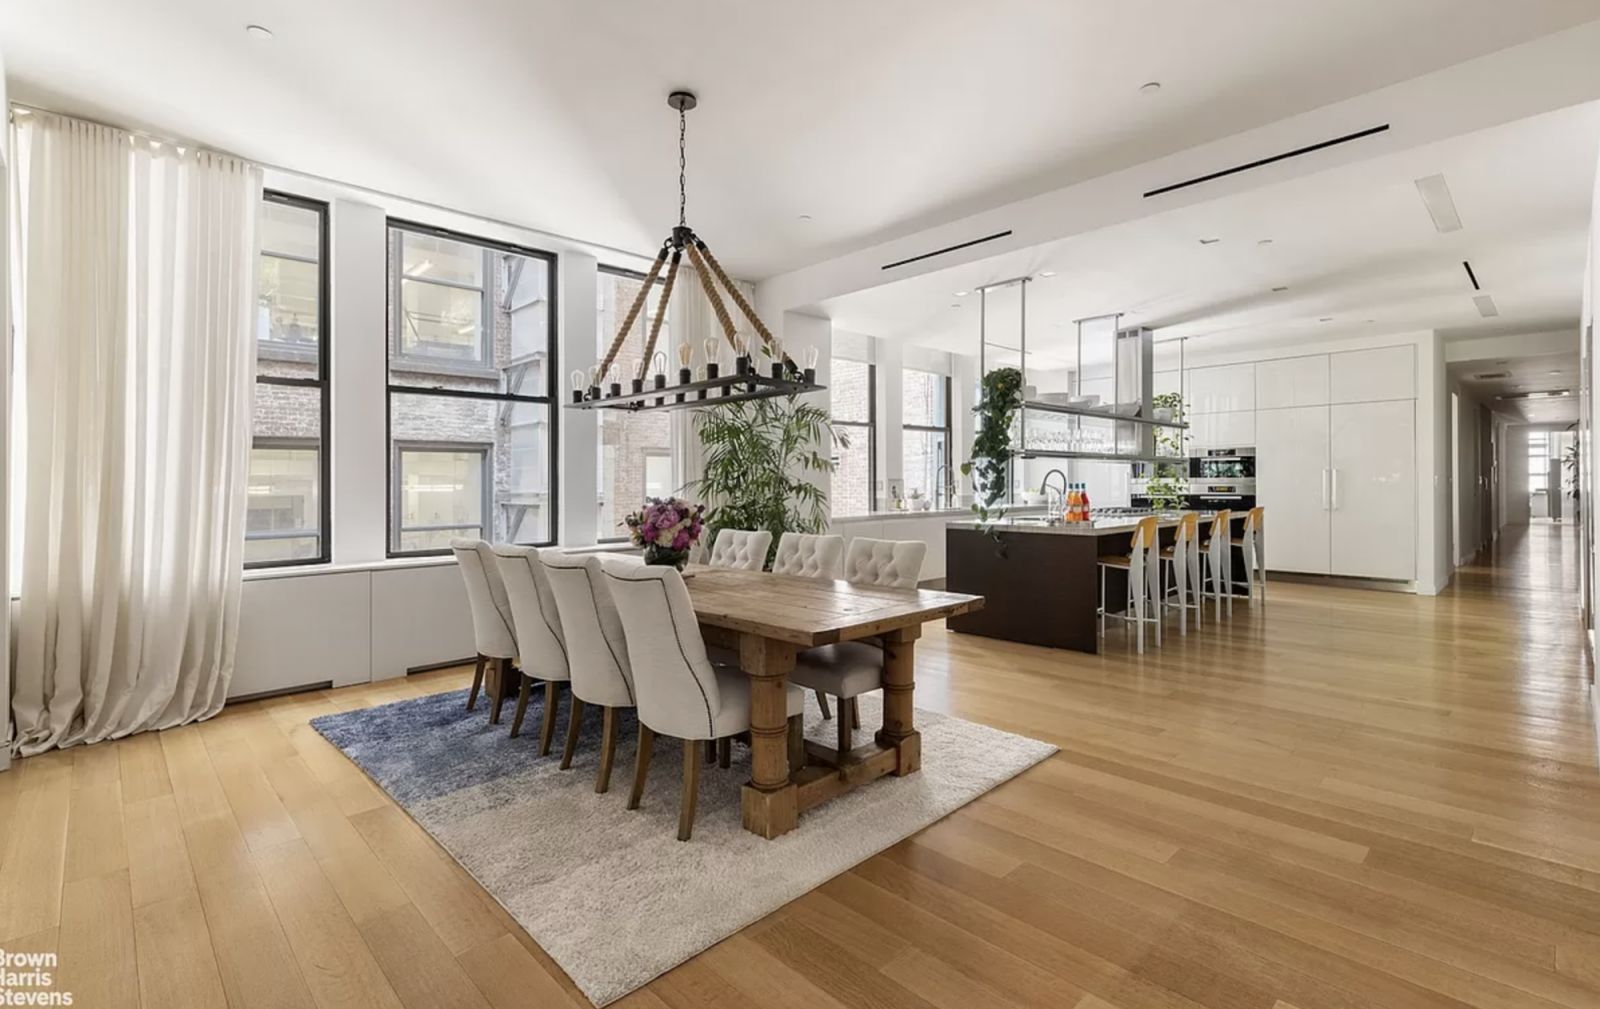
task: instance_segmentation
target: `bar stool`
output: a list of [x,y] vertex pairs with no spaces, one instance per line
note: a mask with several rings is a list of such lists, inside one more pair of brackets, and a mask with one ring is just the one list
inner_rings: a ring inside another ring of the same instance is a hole
[[[1221,621],[1226,598],[1227,615],[1231,618],[1232,607],[1231,570],[1231,513],[1228,509],[1216,512],[1200,545],[1201,589],[1201,602],[1209,594],[1216,598],[1216,620]],[[1206,587],[1208,579],[1212,590],[1208,593]]]
[[[1156,516],[1146,516],[1140,520],[1134,532],[1129,555],[1112,555],[1099,558],[1101,581],[1099,616],[1101,635],[1105,630],[1105,620],[1109,617],[1135,623],[1137,627],[1137,652],[1144,653],[1145,623],[1155,624],[1155,643],[1159,647],[1161,643],[1161,608],[1157,604],[1163,597],[1160,574],[1158,520]],[[1127,571],[1127,603],[1123,613],[1107,613],[1106,574],[1111,567]],[[1153,615],[1146,616],[1147,601],[1155,611]]]
[[[1201,573],[1201,555],[1199,541],[1198,514],[1188,511],[1180,516],[1172,546],[1160,549],[1160,561],[1171,566],[1172,580],[1170,584],[1159,581],[1165,587],[1160,601],[1162,616],[1167,608],[1177,608],[1180,618],[1180,633],[1186,634],[1188,610],[1194,609],[1197,629],[1203,626],[1203,599]],[[1177,602],[1170,600],[1175,593]]]
[[1260,605],[1265,606],[1266,572],[1264,556],[1264,538],[1263,534],[1264,508],[1256,505],[1247,511],[1240,536],[1232,537],[1232,546],[1240,550],[1246,574],[1247,588],[1247,597],[1254,606],[1259,588]]

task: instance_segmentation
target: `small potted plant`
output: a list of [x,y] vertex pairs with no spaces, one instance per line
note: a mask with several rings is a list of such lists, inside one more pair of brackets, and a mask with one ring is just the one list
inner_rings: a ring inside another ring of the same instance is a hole
[[670,565],[681,571],[687,562],[690,548],[699,541],[704,527],[704,505],[692,505],[674,497],[665,499],[652,498],[647,500],[643,509],[627,516],[625,522],[630,531],[633,544],[644,548],[644,563],[655,565]]

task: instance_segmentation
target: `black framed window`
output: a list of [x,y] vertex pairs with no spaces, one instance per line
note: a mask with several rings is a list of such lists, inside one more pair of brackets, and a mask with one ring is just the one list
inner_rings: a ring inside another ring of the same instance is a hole
[[554,335],[556,262],[553,254],[393,219],[389,222],[388,553],[391,557],[446,553],[452,538],[465,537],[532,545],[553,544],[556,527],[556,435]]
[[935,508],[949,507],[948,491],[954,481],[951,472],[951,380],[946,376],[914,369],[904,369],[902,391],[902,451],[904,486],[908,499],[918,496],[931,500]]
[[[674,493],[672,463],[673,435],[672,413],[661,411],[635,412],[598,410],[597,509],[597,537],[600,542],[624,541],[629,535],[624,516],[640,508],[647,497],[666,497]],[[602,360],[646,278],[644,273],[601,265],[597,273],[597,356]],[[626,385],[637,374],[649,330],[659,311],[664,282],[656,281],[643,309],[620,349],[612,377]],[[672,341],[670,318],[663,321],[657,344],[658,351],[670,358]],[[676,361],[669,366],[668,377],[676,382]]]
[[867,514],[875,510],[876,466],[876,386],[874,365],[842,358],[832,358],[829,385],[831,410],[834,432],[832,459],[835,465],[830,496],[830,505],[834,517]]
[[258,224],[260,236],[256,330],[257,369],[247,490],[245,564],[247,568],[329,562],[331,556],[330,479],[328,442],[330,401],[328,392],[330,317],[327,204],[269,190],[264,194]]

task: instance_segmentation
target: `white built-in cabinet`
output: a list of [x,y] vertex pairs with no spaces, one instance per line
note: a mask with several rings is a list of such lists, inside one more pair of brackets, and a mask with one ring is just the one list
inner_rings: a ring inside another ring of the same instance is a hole
[[1204,450],[1248,447],[1256,444],[1257,410],[1238,410],[1218,413],[1191,414],[1187,419],[1190,425],[1188,434],[1191,447],[1196,450]]
[[1255,363],[1240,364],[1194,368],[1187,372],[1187,409],[1190,416],[1256,410],[1256,394]]
[[1411,345],[1277,360],[1257,364],[1257,502],[1265,508],[1266,554],[1270,570],[1409,581],[1415,579],[1417,495],[1415,455],[1415,350]]

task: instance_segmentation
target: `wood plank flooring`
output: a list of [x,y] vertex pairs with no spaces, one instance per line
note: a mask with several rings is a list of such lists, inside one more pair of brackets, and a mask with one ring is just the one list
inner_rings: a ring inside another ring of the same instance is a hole
[[[1136,657],[1115,628],[1101,657],[1050,651],[929,630],[919,646],[917,704],[1055,742],[1062,753],[920,834],[845,873],[619,1002],[626,1009],[699,1006],[1152,1009],[1521,1009],[1600,1007],[1600,783],[1575,595],[1577,530],[1545,525],[1513,531],[1437,598],[1274,582],[1265,612],[1236,603],[1233,619]],[[0,948],[59,952],[79,1006],[206,1007],[552,1007],[588,1005],[559,969],[435,843],[306,723],[312,716],[465,686],[469,672],[450,669],[393,682],[233,706],[207,724],[31,758],[0,778]]]

